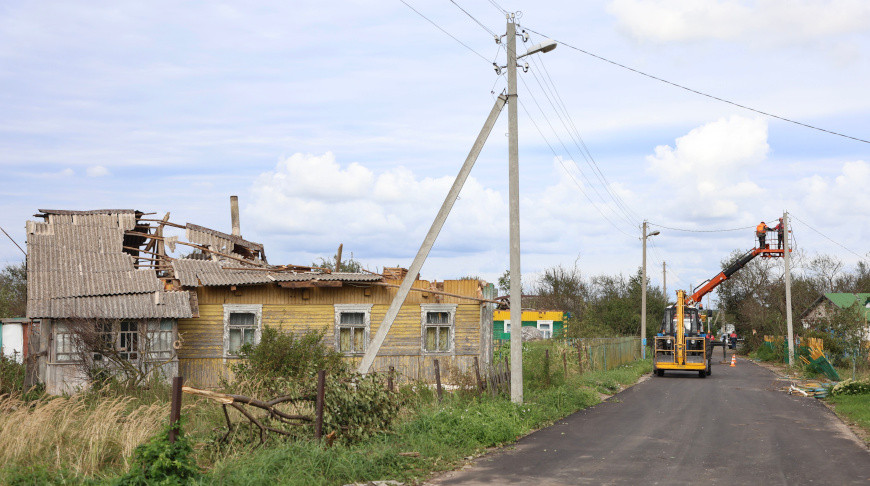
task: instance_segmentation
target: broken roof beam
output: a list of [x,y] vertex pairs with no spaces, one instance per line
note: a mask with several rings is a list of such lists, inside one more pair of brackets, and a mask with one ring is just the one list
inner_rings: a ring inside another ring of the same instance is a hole
[[[206,246],[179,241],[174,241],[177,244],[188,246],[222,257],[253,265],[263,266],[267,265],[264,263],[247,259],[212,250]],[[125,231],[125,234],[130,234],[136,236],[143,236],[151,238],[156,238],[162,240],[166,240],[167,238],[154,235],[147,233],[141,233],[133,231]]]
[[[419,288],[413,287],[409,289],[412,291],[424,293],[429,293],[451,297],[479,302],[500,304],[500,301],[479,298],[450,293],[426,288]],[[402,286],[383,282],[372,282],[371,285],[395,288],[399,288]]]
[[186,226],[168,221],[163,219],[157,219],[139,218],[139,221],[154,222],[159,223],[181,229],[186,229]]

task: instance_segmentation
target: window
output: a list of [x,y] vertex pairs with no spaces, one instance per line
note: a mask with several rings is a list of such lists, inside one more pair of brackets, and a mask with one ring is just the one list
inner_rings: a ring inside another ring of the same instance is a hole
[[346,354],[362,354],[365,352],[369,339],[371,304],[335,304],[335,349]]
[[173,353],[174,333],[173,334],[174,320],[170,319],[162,319],[159,321],[153,321],[148,323],[148,348],[147,353],[149,359],[158,360],[167,360],[171,358]]
[[127,360],[134,360],[138,358],[139,345],[138,322],[134,321],[123,321],[119,322],[118,345],[119,358]]
[[225,357],[232,356],[237,356],[241,347],[246,344],[256,344],[260,341],[261,327],[262,305],[224,304],[224,353]]
[[438,353],[446,353],[454,351],[454,324],[456,304],[421,304],[422,332],[422,348],[425,352]]
[[538,320],[537,323],[537,328],[541,333],[541,334],[544,339],[548,339],[552,337],[553,325],[553,320]]
[[76,351],[73,336],[69,331],[65,324],[56,323],[54,327],[54,343],[55,361],[60,362],[66,362],[73,361],[76,357]]

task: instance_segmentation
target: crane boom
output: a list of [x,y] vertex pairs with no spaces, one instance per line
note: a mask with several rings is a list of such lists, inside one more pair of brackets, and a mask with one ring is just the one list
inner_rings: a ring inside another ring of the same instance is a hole
[[720,284],[742,268],[758,255],[772,256],[780,256],[784,251],[780,249],[754,248],[743,255],[714,277],[705,283],[686,299],[688,304],[700,303],[702,298],[713,290]]

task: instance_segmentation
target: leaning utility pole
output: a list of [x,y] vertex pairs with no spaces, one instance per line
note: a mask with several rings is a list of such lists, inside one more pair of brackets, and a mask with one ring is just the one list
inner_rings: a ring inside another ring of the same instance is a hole
[[783,242],[784,254],[786,305],[788,352],[788,362],[789,366],[793,366],[794,352],[793,325],[792,316],[791,280],[790,271],[790,257],[789,236],[788,213],[784,211],[782,224],[784,237]]
[[505,96],[501,95],[496,100],[493,107],[468,155],[431,226],[421,246],[388,309],[383,320],[377,330],[374,337],[368,345],[357,371],[367,375],[377,354],[387,335],[423,265],[454,204],[498,117],[507,100]]
[[516,41],[516,25],[512,14],[507,19],[506,39],[507,43],[507,59],[509,147],[509,238],[510,256],[509,260],[510,278],[510,305],[511,335],[510,339],[511,359],[511,400],[515,403],[523,403],[522,340],[522,311],[521,300],[522,286],[520,264],[519,180],[518,155],[517,66]]

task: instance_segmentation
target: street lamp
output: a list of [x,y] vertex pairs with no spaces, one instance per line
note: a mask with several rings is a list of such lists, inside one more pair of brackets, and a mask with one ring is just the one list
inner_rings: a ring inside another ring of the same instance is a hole
[[645,359],[647,341],[646,334],[646,290],[647,286],[646,267],[646,241],[648,237],[655,236],[661,233],[657,230],[647,234],[647,221],[644,219],[642,231],[643,236],[642,269],[642,284],[641,335],[641,339],[642,359]]

